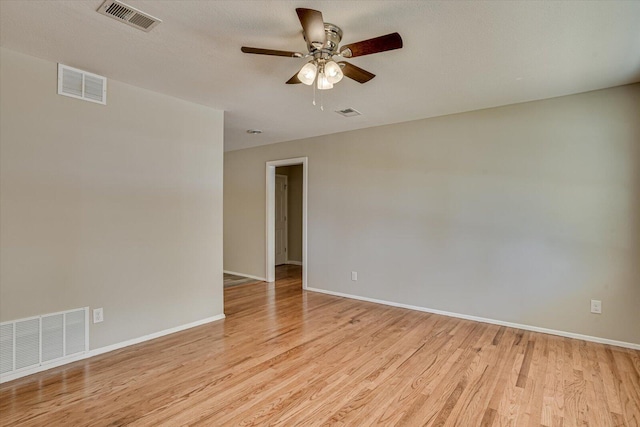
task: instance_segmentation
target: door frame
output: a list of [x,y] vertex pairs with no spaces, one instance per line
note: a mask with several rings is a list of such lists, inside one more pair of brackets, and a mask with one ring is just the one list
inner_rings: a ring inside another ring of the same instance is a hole
[[[284,238],[284,251],[285,253],[284,257],[285,259],[284,263],[285,265],[288,261],[288,219],[289,215],[288,210],[288,175],[281,175],[276,173],[275,178],[284,178],[285,185],[284,196],[284,208],[285,212],[284,214],[285,218],[284,223],[285,221]],[[274,263],[278,261],[275,259]],[[275,215],[274,220],[275,222]]]
[[303,289],[307,289],[308,256],[307,247],[307,216],[308,184],[308,157],[293,158],[269,161],[266,162],[266,252],[266,267],[265,276],[268,282],[275,282],[275,171],[276,167],[297,165],[302,164],[303,172],[302,193],[302,285]]

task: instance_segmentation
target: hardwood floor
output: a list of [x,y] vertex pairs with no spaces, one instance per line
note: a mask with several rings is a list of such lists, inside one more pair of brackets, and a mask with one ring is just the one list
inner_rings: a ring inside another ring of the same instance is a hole
[[276,285],[261,283],[235,286],[224,290],[227,319],[0,385],[0,417],[2,425],[52,426],[187,425],[310,425],[549,426],[640,426],[640,352],[631,350],[302,291],[299,267],[278,268]]

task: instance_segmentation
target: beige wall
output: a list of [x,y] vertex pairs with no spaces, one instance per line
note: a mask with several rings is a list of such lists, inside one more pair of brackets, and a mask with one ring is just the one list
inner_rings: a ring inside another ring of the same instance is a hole
[[91,349],[98,348],[221,314],[223,310],[222,287],[222,214],[223,112],[144,90],[112,80],[108,81],[108,106],[93,104],[56,94],[57,64],[2,49],[0,53],[0,134],[1,152],[0,175],[0,317],[2,321],[86,306],[104,308],[105,322],[91,326]]
[[[265,161],[309,156],[308,217],[308,279],[310,287],[482,317],[640,344],[640,105],[640,84],[559,98],[344,133],[225,153],[225,267],[231,270],[264,277],[265,265]],[[591,299],[602,299],[603,315],[589,313]],[[357,283],[349,280],[352,269],[360,274]]]
[[299,165],[276,167],[276,174],[287,176],[288,188],[287,212],[288,236],[288,261],[302,262],[302,217],[303,175],[302,164]]

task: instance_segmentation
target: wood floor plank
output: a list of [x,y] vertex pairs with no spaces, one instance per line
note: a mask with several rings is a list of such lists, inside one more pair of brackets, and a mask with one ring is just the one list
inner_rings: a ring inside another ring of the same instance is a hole
[[300,266],[278,267],[276,283],[256,282],[225,288],[225,320],[208,324],[0,385],[0,426],[29,426],[270,425],[289,426],[293,425],[522,426],[640,426],[640,352],[632,350],[342,298],[302,290]]

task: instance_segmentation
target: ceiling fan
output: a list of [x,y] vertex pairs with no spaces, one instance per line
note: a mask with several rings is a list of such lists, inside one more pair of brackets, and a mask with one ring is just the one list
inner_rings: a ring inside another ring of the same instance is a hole
[[336,25],[324,22],[321,11],[315,10],[297,7],[296,11],[303,29],[303,36],[306,42],[308,51],[307,53],[266,49],[242,46],[241,51],[245,53],[300,58],[313,58],[303,66],[300,71],[290,78],[286,83],[311,85],[315,82],[318,89],[323,90],[330,89],[345,76],[361,83],[365,83],[374,78],[374,74],[344,61],[337,61],[333,59],[346,58],[351,58],[402,48],[403,44],[401,37],[398,32],[338,47],[343,35],[342,30]]

